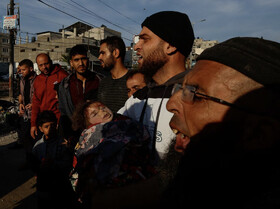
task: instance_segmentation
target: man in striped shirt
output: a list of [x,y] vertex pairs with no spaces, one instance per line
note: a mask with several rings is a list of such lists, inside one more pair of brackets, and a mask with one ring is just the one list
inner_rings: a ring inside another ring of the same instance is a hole
[[104,70],[110,71],[110,75],[104,78],[101,82],[99,86],[98,95],[98,100],[105,104],[106,106],[114,112],[117,112],[124,104],[128,97],[127,95],[126,80],[128,70],[124,65],[124,59],[126,50],[125,49],[125,45],[122,39],[116,36],[112,36],[105,39],[101,41],[98,60],[100,60],[101,66]]

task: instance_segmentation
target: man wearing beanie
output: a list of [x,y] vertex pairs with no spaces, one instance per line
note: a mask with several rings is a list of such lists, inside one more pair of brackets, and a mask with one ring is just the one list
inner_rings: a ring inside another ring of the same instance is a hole
[[280,208],[280,127],[280,60],[280,44],[275,42],[258,38],[238,37],[230,39],[204,51],[197,59],[196,65],[185,77],[183,85],[177,85],[173,94],[167,104],[167,110],[174,114],[170,122],[170,127],[177,132],[175,150],[184,153],[175,177],[164,194],[161,203],[164,208],[170,205],[175,208]]
[[183,13],[172,11],[162,11],[154,14],[146,18],[142,24],[142,30],[138,36],[139,40],[134,47],[139,57],[138,63],[139,70],[145,74],[146,79],[150,80],[147,86],[133,94],[126,102],[124,107],[119,110],[120,113],[142,122],[147,126],[152,137],[151,148],[156,157],[164,158],[174,134],[168,124],[172,116],[166,109],[166,104],[171,94],[174,83],[182,83],[184,75],[186,74],[185,62],[187,57],[191,51],[194,39],[194,35],[191,23],[187,15]]

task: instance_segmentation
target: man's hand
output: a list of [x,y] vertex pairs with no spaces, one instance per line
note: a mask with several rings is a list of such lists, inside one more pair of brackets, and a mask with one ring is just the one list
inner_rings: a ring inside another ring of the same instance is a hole
[[31,111],[32,109],[32,104],[30,103],[25,106],[26,109]]
[[23,104],[19,104],[19,115],[23,115],[25,111],[25,108]]
[[34,140],[35,138],[35,137],[37,134],[37,127],[36,126],[32,126],[30,131],[30,135],[31,135]]

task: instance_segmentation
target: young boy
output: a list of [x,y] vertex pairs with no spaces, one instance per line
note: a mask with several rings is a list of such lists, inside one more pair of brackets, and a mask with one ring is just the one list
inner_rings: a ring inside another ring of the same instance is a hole
[[18,143],[19,145],[23,145],[25,149],[26,153],[26,160],[30,157],[33,145],[34,145],[34,141],[31,137],[30,132],[30,122],[32,106],[31,102],[33,95],[34,87],[33,89],[33,84],[36,77],[36,74],[33,69],[33,63],[30,59],[25,59],[18,63],[19,64],[18,68],[18,72],[21,76],[19,83],[19,95],[18,99],[19,105],[19,119],[18,138],[19,136]]
[[43,134],[43,137],[39,140],[35,144],[32,151],[33,155],[33,168],[37,176],[37,186],[38,204],[38,208],[77,208],[75,194],[72,189],[71,184],[68,178],[69,177],[69,173],[72,167],[72,163],[73,155],[63,142],[63,140],[58,137],[57,126],[57,119],[55,115],[52,111],[44,111],[39,114],[36,122],[38,127]]

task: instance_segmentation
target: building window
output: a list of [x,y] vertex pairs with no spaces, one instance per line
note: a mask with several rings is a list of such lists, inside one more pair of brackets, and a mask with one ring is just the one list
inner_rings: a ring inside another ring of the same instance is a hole
[[9,49],[8,48],[4,48],[1,50],[5,53],[9,52]]
[[36,48],[33,48],[32,51],[36,51]]
[[59,46],[55,46],[55,48],[59,48]]
[[8,39],[3,38],[2,41],[2,43],[8,43]]
[[40,47],[40,43],[38,43],[38,47]]
[[20,52],[25,52],[25,49],[21,49]]

